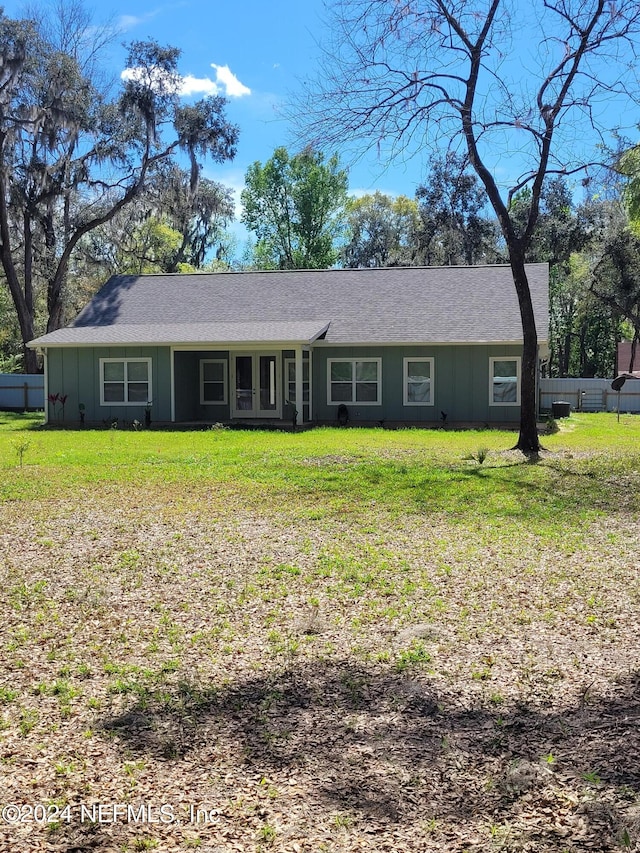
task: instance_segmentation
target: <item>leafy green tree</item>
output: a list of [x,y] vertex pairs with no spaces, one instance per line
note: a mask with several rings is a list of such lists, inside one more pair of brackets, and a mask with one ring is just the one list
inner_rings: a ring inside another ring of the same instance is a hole
[[550,323],[549,338],[550,354],[549,373],[553,376],[605,377],[611,375],[614,368],[616,349],[620,325],[618,315],[596,298],[591,291],[592,269],[590,252],[572,253],[565,265],[555,264],[550,271]]
[[417,237],[420,221],[417,203],[405,196],[392,197],[377,191],[375,193],[349,199],[346,208],[346,231],[348,239],[344,247],[342,256],[344,266],[350,268],[367,267],[406,266],[416,263],[417,247]]
[[[195,193],[199,179],[199,158],[208,157],[218,163],[234,156],[238,130],[224,119],[224,98],[210,98],[185,106],[179,100],[178,49],[149,42],[135,42],[130,47],[127,64],[131,74],[115,97],[101,83],[99,56],[109,40],[104,32],[92,26],[90,14],[74,1],[57,5],[55,25],[45,20],[16,20],[0,15],[0,260],[19,322],[23,345],[36,336],[38,287],[46,293],[46,329],[51,332],[64,322],[64,294],[70,266],[81,239],[108,221],[140,195],[158,171],[182,152],[190,164],[190,190]],[[37,370],[36,354],[25,347],[26,370]]]
[[[539,217],[541,193],[547,174],[576,174],[602,153],[597,147],[605,130],[592,106],[614,95],[635,104],[637,88],[633,63],[628,63],[629,49],[636,49],[640,35],[640,6],[636,0],[536,0],[519,8],[516,17],[508,0],[426,0],[399,3],[388,0],[335,0],[331,43],[323,66],[295,107],[306,138],[323,139],[326,146],[358,141],[389,154],[460,148],[479,179],[497,219],[508,256],[520,310],[523,333],[519,450],[535,455],[540,447],[536,421],[536,387],[538,339],[525,261]],[[509,201],[524,187],[530,188],[531,198],[524,228],[513,220]],[[517,175],[504,187],[505,169],[517,151]],[[526,43],[515,37],[516,31],[529,34]]]
[[640,340],[640,239],[629,227],[619,231],[611,236],[605,245],[602,255],[593,272],[593,276],[590,292],[622,319],[631,324],[633,331],[630,366],[631,371],[637,345]]
[[241,194],[243,209],[241,220],[257,237],[254,258],[254,265],[264,268],[292,269],[299,268],[317,269],[331,267],[339,258],[338,239],[344,228],[344,211],[347,199],[348,174],[339,167],[339,159],[335,154],[325,162],[324,154],[308,148],[292,157],[284,147],[279,147],[263,166],[258,160],[250,166],[245,177],[245,188]]
[[103,278],[114,273],[187,272],[204,268],[205,264],[224,257],[227,238],[224,229],[233,215],[233,205],[230,190],[211,180],[200,179],[194,193],[190,191],[187,173],[173,165],[169,170],[159,170],[147,191],[106,223],[89,234],[80,245],[81,257],[74,270],[81,275],[80,269],[99,271],[98,277]]
[[419,234],[420,252],[423,262],[429,265],[446,265],[494,263],[498,256],[498,233],[495,221],[486,216],[486,195],[477,176],[469,170],[467,159],[451,151],[442,157],[436,156],[431,158],[426,179],[416,190],[421,220]]
[[622,182],[621,190],[623,203],[629,218],[631,229],[636,232],[640,232],[640,146],[634,146],[623,152],[618,161],[616,170]]
[[12,373],[21,371],[23,364],[22,348],[20,344],[20,332],[11,301],[10,295],[7,288],[0,285],[0,373]]
[[[576,207],[571,190],[565,176],[552,176],[544,181],[540,195],[537,221],[526,254],[527,262],[548,262],[552,268],[559,265],[566,268],[572,255],[586,247],[593,237],[593,225],[584,209]],[[531,213],[532,193],[530,187],[525,187],[514,195],[510,203],[509,213],[517,231],[524,231]]]
[[151,209],[181,235],[181,240],[172,257],[167,260],[167,273],[186,268],[199,269],[214,255],[218,260],[224,257],[228,238],[225,230],[234,216],[233,191],[217,182],[200,177],[195,188],[191,186],[189,174],[173,165],[169,170],[163,171],[155,182]]
[[112,224],[121,225],[115,234],[113,229],[109,229],[107,241],[102,233],[100,245],[95,240],[93,245],[107,275],[118,273],[125,274],[144,274],[174,271],[174,259],[183,239],[181,234],[170,226],[165,220],[156,216],[151,216],[139,221],[128,221],[128,216],[119,217],[121,222]]

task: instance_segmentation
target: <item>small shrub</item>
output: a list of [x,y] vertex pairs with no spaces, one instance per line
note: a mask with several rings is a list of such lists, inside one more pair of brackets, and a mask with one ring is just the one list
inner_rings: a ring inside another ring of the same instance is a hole
[[23,468],[24,457],[31,445],[30,441],[25,437],[20,437],[13,442],[13,446],[19,461],[19,466]]
[[401,650],[396,666],[397,671],[403,671],[411,666],[427,663],[431,661],[431,656],[422,643],[416,641],[409,649]]
[[462,458],[468,461],[476,461],[480,465],[482,465],[486,459],[489,453],[488,448],[484,447],[479,447],[475,454],[471,453]]
[[275,841],[277,833],[275,828],[269,824],[265,824],[258,832],[258,836],[260,840],[268,844],[273,844]]

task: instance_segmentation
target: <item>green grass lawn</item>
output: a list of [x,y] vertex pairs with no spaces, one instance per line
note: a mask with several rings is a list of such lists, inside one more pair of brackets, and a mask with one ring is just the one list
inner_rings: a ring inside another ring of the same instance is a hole
[[[215,429],[196,432],[44,429],[38,416],[0,415],[0,600],[2,604],[0,699],[0,805],[44,803],[51,820],[0,824],[0,850],[158,850],[396,851],[568,851],[633,849],[640,839],[640,764],[637,607],[640,600],[640,417],[574,414],[543,440],[545,450],[534,464],[512,450],[516,435],[498,431],[319,429],[296,433]],[[82,804],[170,805],[171,820],[133,820],[106,810],[107,821],[80,820]]]

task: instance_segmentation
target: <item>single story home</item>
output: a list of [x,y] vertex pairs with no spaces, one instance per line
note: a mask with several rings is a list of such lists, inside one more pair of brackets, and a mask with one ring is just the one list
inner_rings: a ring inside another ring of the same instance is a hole
[[[71,325],[29,342],[45,356],[45,395],[66,395],[64,421],[100,424],[116,421],[179,424],[234,423],[331,423],[407,425],[466,424],[515,425],[519,419],[522,330],[517,298],[509,266],[484,266],[270,271],[181,274],[117,275],[110,278]],[[531,263],[527,268],[535,312],[541,359],[546,357],[548,333],[548,265]]]

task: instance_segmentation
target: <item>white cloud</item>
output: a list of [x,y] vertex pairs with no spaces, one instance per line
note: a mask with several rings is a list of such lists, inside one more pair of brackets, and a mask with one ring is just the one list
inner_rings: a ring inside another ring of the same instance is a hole
[[141,67],[126,68],[121,73],[121,79],[146,83],[157,92],[168,93],[175,90],[175,84],[173,79],[160,68],[154,66],[149,68]]
[[239,80],[231,71],[227,65],[221,66],[212,63],[211,67],[216,70],[216,83],[221,84],[224,89],[224,93],[230,97],[240,97],[251,94],[251,90],[239,81]]
[[[191,75],[180,77],[176,93],[185,98],[197,94],[208,96],[225,95],[229,97],[240,97],[251,94],[251,90],[239,81],[237,77],[231,72],[228,66],[211,65],[216,69],[216,81],[206,78],[197,78]],[[123,80],[136,80],[141,81],[147,78],[153,87],[160,91],[169,92],[169,77],[157,68],[147,69],[139,68],[127,68],[120,73]]]
[[214,96],[219,94],[219,88],[215,82],[208,78],[196,78],[190,75],[188,75],[182,78],[179,94],[185,97],[196,94],[212,95]]
[[124,14],[119,17],[118,22],[118,29],[121,31],[125,31],[133,28],[143,23],[145,19],[144,18],[132,15]]

